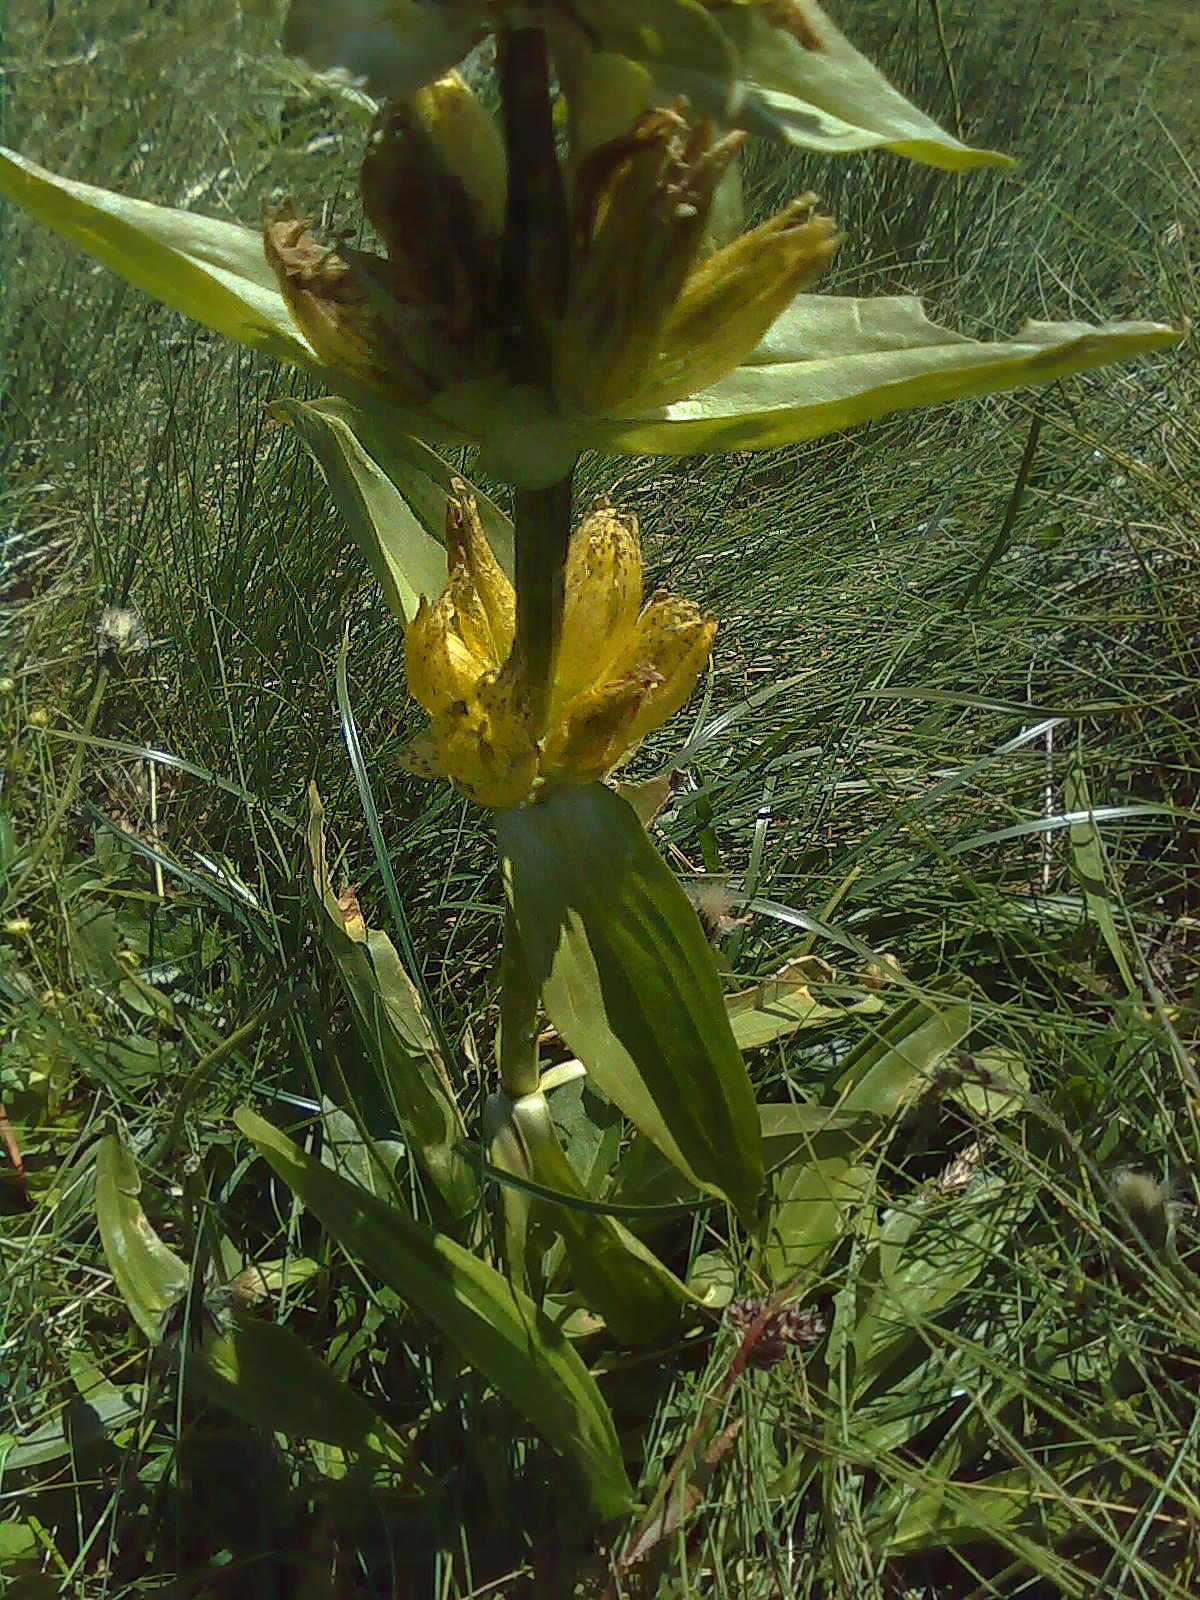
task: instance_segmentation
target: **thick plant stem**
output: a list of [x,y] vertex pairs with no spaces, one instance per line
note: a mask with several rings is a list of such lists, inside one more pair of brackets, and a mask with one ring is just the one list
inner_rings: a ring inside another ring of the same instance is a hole
[[565,192],[556,152],[545,41],[541,27],[502,28],[498,41],[498,69],[508,173],[501,284],[508,333],[506,357],[511,380],[542,387],[549,397],[553,387],[550,330],[564,308],[569,266],[569,241]]
[[[540,27],[506,28],[500,32],[498,64],[508,169],[508,187],[502,265],[502,289],[508,327],[506,360],[512,382],[539,390],[547,407],[554,406],[552,330],[564,306],[569,268],[569,242],[564,184],[555,146],[545,39]],[[517,600],[516,655],[527,700],[526,712],[537,734],[544,732],[562,616],[564,571],[571,518],[571,475],[545,488],[518,490],[515,497],[516,586]]]
[[565,566],[571,523],[572,479],[570,475],[542,490],[518,490],[515,495],[515,568],[517,603],[516,650],[526,697],[526,713],[537,736],[545,731],[563,615]]
[[503,1089],[513,1100],[538,1091],[540,1077],[538,1051],[540,989],[531,972],[516,927],[511,908],[506,908],[501,963],[499,1054],[500,1077]]

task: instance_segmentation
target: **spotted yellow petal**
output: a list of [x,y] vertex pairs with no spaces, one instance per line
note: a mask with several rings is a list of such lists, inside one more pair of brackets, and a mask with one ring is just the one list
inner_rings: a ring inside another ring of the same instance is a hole
[[576,531],[569,546],[565,577],[565,596],[561,646],[557,660],[551,706],[551,720],[581,691],[608,678],[611,665],[629,645],[641,605],[643,576],[637,517],[619,514],[603,500],[592,507]]

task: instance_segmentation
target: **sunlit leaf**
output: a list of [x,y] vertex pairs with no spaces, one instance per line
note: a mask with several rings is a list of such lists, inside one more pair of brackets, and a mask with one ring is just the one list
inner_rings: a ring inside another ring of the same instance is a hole
[[764,1266],[773,1284],[812,1279],[854,1225],[863,1208],[873,1169],[857,1164],[863,1147],[852,1135],[842,1130],[830,1130],[811,1136],[788,1165],[771,1176],[771,1198],[765,1235]]
[[935,325],[926,316],[920,301],[910,297],[851,298],[800,294],[747,362],[708,388],[646,417],[594,427],[591,446],[629,453],[685,454],[694,452],[770,448],[820,436],[903,410],[1045,382],[1170,346],[1180,336],[1170,327],[1141,322],[1103,324],[1028,322],[1012,339],[987,344]]
[[933,1071],[970,1031],[970,1006],[958,1000],[940,1008],[918,1000],[904,1005],[881,1023],[874,1024],[846,1059],[830,1094],[842,1112],[867,1111],[882,1117],[891,1117],[907,1100],[931,1087]]
[[752,1089],[728,1022],[713,956],[687,896],[652,846],[632,809],[608,788],[598,785],[562,788],[537,805],[497,814],[506,892],[525,951],[552,1020],[597,1087],[700,1186],[727,1196],[747,1220],[753,1217],[763,1178],[761,1143]]
[[320,363],[296,326],[264,256],[261,235],[247,227],[133,199],[56,176],[11,151],[0,149],[0,193],[153,297],[210,328],[277,359],[300,366],[319,367]]
[[605,1518],[627,1511],[633,1501],[611,1416],[585,1366],[570,1344],[537,1307],[491,1267],[446,1236],[423,1227],[402,1212],[334,1174],[251,1111],[242,1108],[235,1117],[239,1128],[342,1247],[432,1322],[536,1430],[582,1471],[595,1512]]
[[858,1355],[858,1382],[864,1391],[894,1358],[899,1349],[980,1275],[990,1262],[1004,1258],[1014,1228],[1033,1202],[1029,1191],[992,1173],[978,1176],[962,1190],[947,1194],[928,1191],[891,1212],[884,1220],[873,1255],[863,1269],[863,1284],[873,1284],[853,1336]]
[[802,958],[787,964],[774,974],[749,988],[727,996],[726,1003],[735,1039],[743,1051],[759,1048],[803,1028],[821,1026],[854,1014],[875,1014],[884,1008],[879,995],[868,993],[845,1004],[830,1003],[814,995],[811,984],[822,979],[809,959]]
[[[439,456],[412,436],[384,427],[350,402],[336,397],[304,402],[289,398],[274,402],[271,413],[293,426],[321,469],[336,504],[400,623],[411,621],[421,598],[435,600],[447,582],[444,531],[447,499],[453,474]],[[473,490],[486,532],[503,568],[512,575],[512,529],[510,521],[481,491]]]
[[906,100],[867,59],[856,50],[813,0],[791,0],[783,7],[743,0],[719,8],[720,25],[737,52],[743,92],[733,120],[747,131],[827,154],[848,153],[879,147],[934,166],[957,170],[982,165],[1012,166],[1011,159],[995,151],[971,148],[946,132]]
[[433,1031],[412,983],[392,943],[382,931],[368,928],[352,896],[340,901],[332,889],[326,857],[321,803],[314,786],[309,795],[308,839],[314,894],[318,904],[323,938],[338,967],[364,1045],[378,1065],[394,1113],[412,1151],[441,1194],[452,1217],[462,1216],[473,1207],[478,1193],[474,1174],[462,1153],[466,1133]]
[[152,1343],[159,1339],[165,1314],[186,1291],[190,1280],[188,1266],[164,1244],[151,1226],[140,1203],[141,1180],[135,1160],[116,1135],[109,1134],[100,1141],[96,1161],[96,1212],[104,1253],[117,1288],[136,1323]]

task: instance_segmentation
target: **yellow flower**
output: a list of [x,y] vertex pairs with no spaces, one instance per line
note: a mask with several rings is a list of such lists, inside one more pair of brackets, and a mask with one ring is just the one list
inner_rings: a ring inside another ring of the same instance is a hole
[[719,379],[745,359],[795,296],[825,270],[842,240],[831,218],[814,214],[816,195],[804,194],[774,218],[707,255],[703,247],[713,202],[745,136],[737,133],[715,139],[710,123],[689,124],[678,112],[659,108],[641,114],[631,131],[590,151],[575,179],[574,259],[571,293],[558,344],[556,381],[559,403],[566,413],[631,415],[670,404]]
[[307,223],[288,206],[269,216],[264,233],[265,255],[293,317],[322,363],[358,381],[387,389],[400,405],[422,405],[453,384],[498,375],[497,326],[500,245],[506,194],[505,155],[496,122],[457,73],[449,73],[402,101],[386,104],[372,124],[361,172],[363,207],[386,249],[386,257],[336,244],[320,246]]
[[588,783],[601,777],[685,703],[710,653],[717,623],[688,601],[660,591],[642,608],[642,561],[636,521],[599,500],[585,516],[571,539],[566,566],[563,626],[544,732],[535,731],[513,649],[515,614],[514,590],[490,551],[475,504],[459,481],[447,508],[448,583],[434,604],[423,601],[405,636],[408,689],[432,720],[404,754],[403,766],[422,775],[450,778],[478,804],[514,808],[533,798],[545,782]]

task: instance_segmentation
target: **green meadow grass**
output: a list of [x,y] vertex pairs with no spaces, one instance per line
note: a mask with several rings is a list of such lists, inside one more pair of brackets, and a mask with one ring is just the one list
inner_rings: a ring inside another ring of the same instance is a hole
[[[775,1597],[1193,1596],[1200,1587],[1197,1386],[1197,921],[1200,449],[1194,342],[1167,356],[1035,392],[898,418],[788,451],[695,463],[586,462],[581,492],[606,489],[643,519],[653,577],[715,609],[723,624],[705,697],[637,757],[650,774],[689,742],[691,761],[661,828],[666,854],[685,879],[725,881],[744,922],[722,940],[723,962],[747,981],[808,950],[851,968],[863,949],[892,952],[916,992],[973,995],[972,1051],[1022,1065],[1032,1086],[1021,1118],[986,1129],[941,1108],[917,1113],[879,1164],[880,1203],[913,1204],[960,1158],[1024,1198],[1021,1224],[935,1328],[929,1346],[970,1374],[961,1393],[888,1443],[794,1363],[743,1379],[724,1420],[741,1422],[696,1518],[630,1594]],[[394,929],[344,742],[334,669],[348,627],[350,699],[413,946],[449,1034],[488,1049],[499,900],[484,819],[453,795],[399,775],[393,757],[411,727],[396,631],[339,527],[319,476],[266,406],[300,384],[187,327],[17,217],[5,216],[0,504],[9,603],[3,729],[0,1089],[26,1174],[0,1154],[0,1433],[26,1442],[98,1368],[117,1386],[144,1373],[145,1353],[107,1274],[91,1215],[89,1145],[119,1126],[143,1161],[146,1208],[177,1250],[192,1252],[211,1213],[253,1259],[318,1255],[322,1270],[272,1307],[400,1427],[438,1396],[440,1497],[378,1501],[369,1484],[254,1435],[163,1381],[156,1403],[120,1437],[3,1478],[0,1589],[13,1595],[565,1595],[599,1567],[548,1464],[545,1494],[516,1507],[506,1499],[509,1418],[463,1385],[423,1329],[315,1237],[246,1164],[228,1115],[239,1101],[357,1092],[346,1015],[315,950],[303,882],[303,787],[315,778],[369,919]],[[1194,316],[1200,197],[1192,92],[1200,35],[1190,7],[1031,7],[1013,4],[844,8],[858,41],[940,118],[1021,158],[1019,176],[949,178],[879,156],[834,167],[755,150],[747,174],[755,208],[816,187],[849,233],[830,288],[925,294],[939,318],[985,336],[1032,317]],[[269,53],[274,8],[193,1],[158,11],[94,0],[7,15],[5,138],[50,168],[161,201],[253,221],[266,197],[287,191],[335,227],[354,224],[354,119],[296,86]],[[908,1555],[886,1554],[881,1532],[900,1499],[945,1487],[938,1442],[976,1423],[990,1429],[978,1473],[1023,1469],[1036,1492],[988,1538],[943,1538],[933,1505]],[[619,1392],[660,1397],[644,1449],[647,1493],[676,1456],[731,1352],[721,1340],[681,1354],[668,1384],[630,1362]],[[1170,1246],[1147,1250],[1112,1195],[1126,1171],[1149,1174],[1171,1195]],[[827,1077],[836,1042],[764,1052],[753,1068],[762,1093],[803,1094]],[[104,607],[135,608],[146,636],[118,651],[96,626]],[[827,1294],[857,1292],[853,1251]],[[459,1085],[469,1112],[480,1084],[467,1056]],[[801,1481],[793,1464],[811,1446],[823,1465]]]

